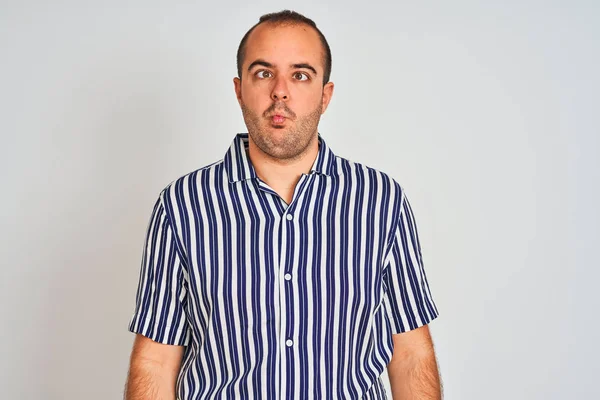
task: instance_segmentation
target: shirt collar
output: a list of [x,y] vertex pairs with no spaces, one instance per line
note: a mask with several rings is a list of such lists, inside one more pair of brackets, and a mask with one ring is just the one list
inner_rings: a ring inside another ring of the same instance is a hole
[[[246,152],[249,142],[248,133],[238,133],[234,139],[224,158],[224,167],[228,176],[229,182],[232,183],[244,180],[257,178],[257,175],[249,157]],[[318,155],[311,169],[311,173],[313,172],[328,176],[332,175],[335,155],[327,145],[325,141],[320,134],[318,134],[319,148]]]

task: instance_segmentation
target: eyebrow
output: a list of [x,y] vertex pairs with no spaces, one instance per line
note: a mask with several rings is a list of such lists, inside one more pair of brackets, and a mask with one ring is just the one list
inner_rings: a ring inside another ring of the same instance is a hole
[[[263,66],[268,68],[272,68],[275,66],[274,65],[262,59],[257,59],[249,65],[248,70],[249,72],[253,67],[258,66]],[[298,63],[296,64],[292,64],[291,67],[295,69],[307,69],[311,71],[316,75],[318,75],[316,69],[309,64],[307,63]]]
[[316,69],[309,64],[307,63],[297,63],[299,64],[294,64],[293,63],[292,68],[297,69],[306,69],[311,70],[316,76],[317,74],[317,73]]
[[269,68],[273,68],[273,64],[261,59],[257,59],[249,65],[248,70],[249,71],[254,67],[258,65],[263,66]]

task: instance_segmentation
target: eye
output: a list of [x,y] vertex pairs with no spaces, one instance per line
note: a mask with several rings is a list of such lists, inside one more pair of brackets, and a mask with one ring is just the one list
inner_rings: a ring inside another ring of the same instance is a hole
[[309,80],[309,75],[303,72],[297,72],[293,74],[294,78],[300,81],[304,81]]
[[269,71],[265,70],[261,70],[254,74],[260,79],[264,79],[267,78],[272,77],[272,73]]

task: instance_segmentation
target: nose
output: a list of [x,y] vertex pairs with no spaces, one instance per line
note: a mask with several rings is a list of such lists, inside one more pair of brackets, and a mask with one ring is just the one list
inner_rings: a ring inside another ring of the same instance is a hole
[[275,81],[271,94],[272,100],[277,101],[285,101],[289,100],[290,95],[288,89],[287,84],[284,78],[279,77]]

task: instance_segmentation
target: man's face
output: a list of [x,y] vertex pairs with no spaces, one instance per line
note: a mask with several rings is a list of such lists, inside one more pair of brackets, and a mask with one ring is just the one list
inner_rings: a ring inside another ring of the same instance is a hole
[[285,160],[290,160],[300,157],[316,137],[320,116],[325,112],[333,92],[333,83],[329,82],[323,87],[324,61],[324,53],[317,31],[306,25],[276,25],[265,23],[255,28],[248,38],[242,69],[242,79],[234,78],[237,99],[241,107],[250,138],[262,152],[274,158]]

